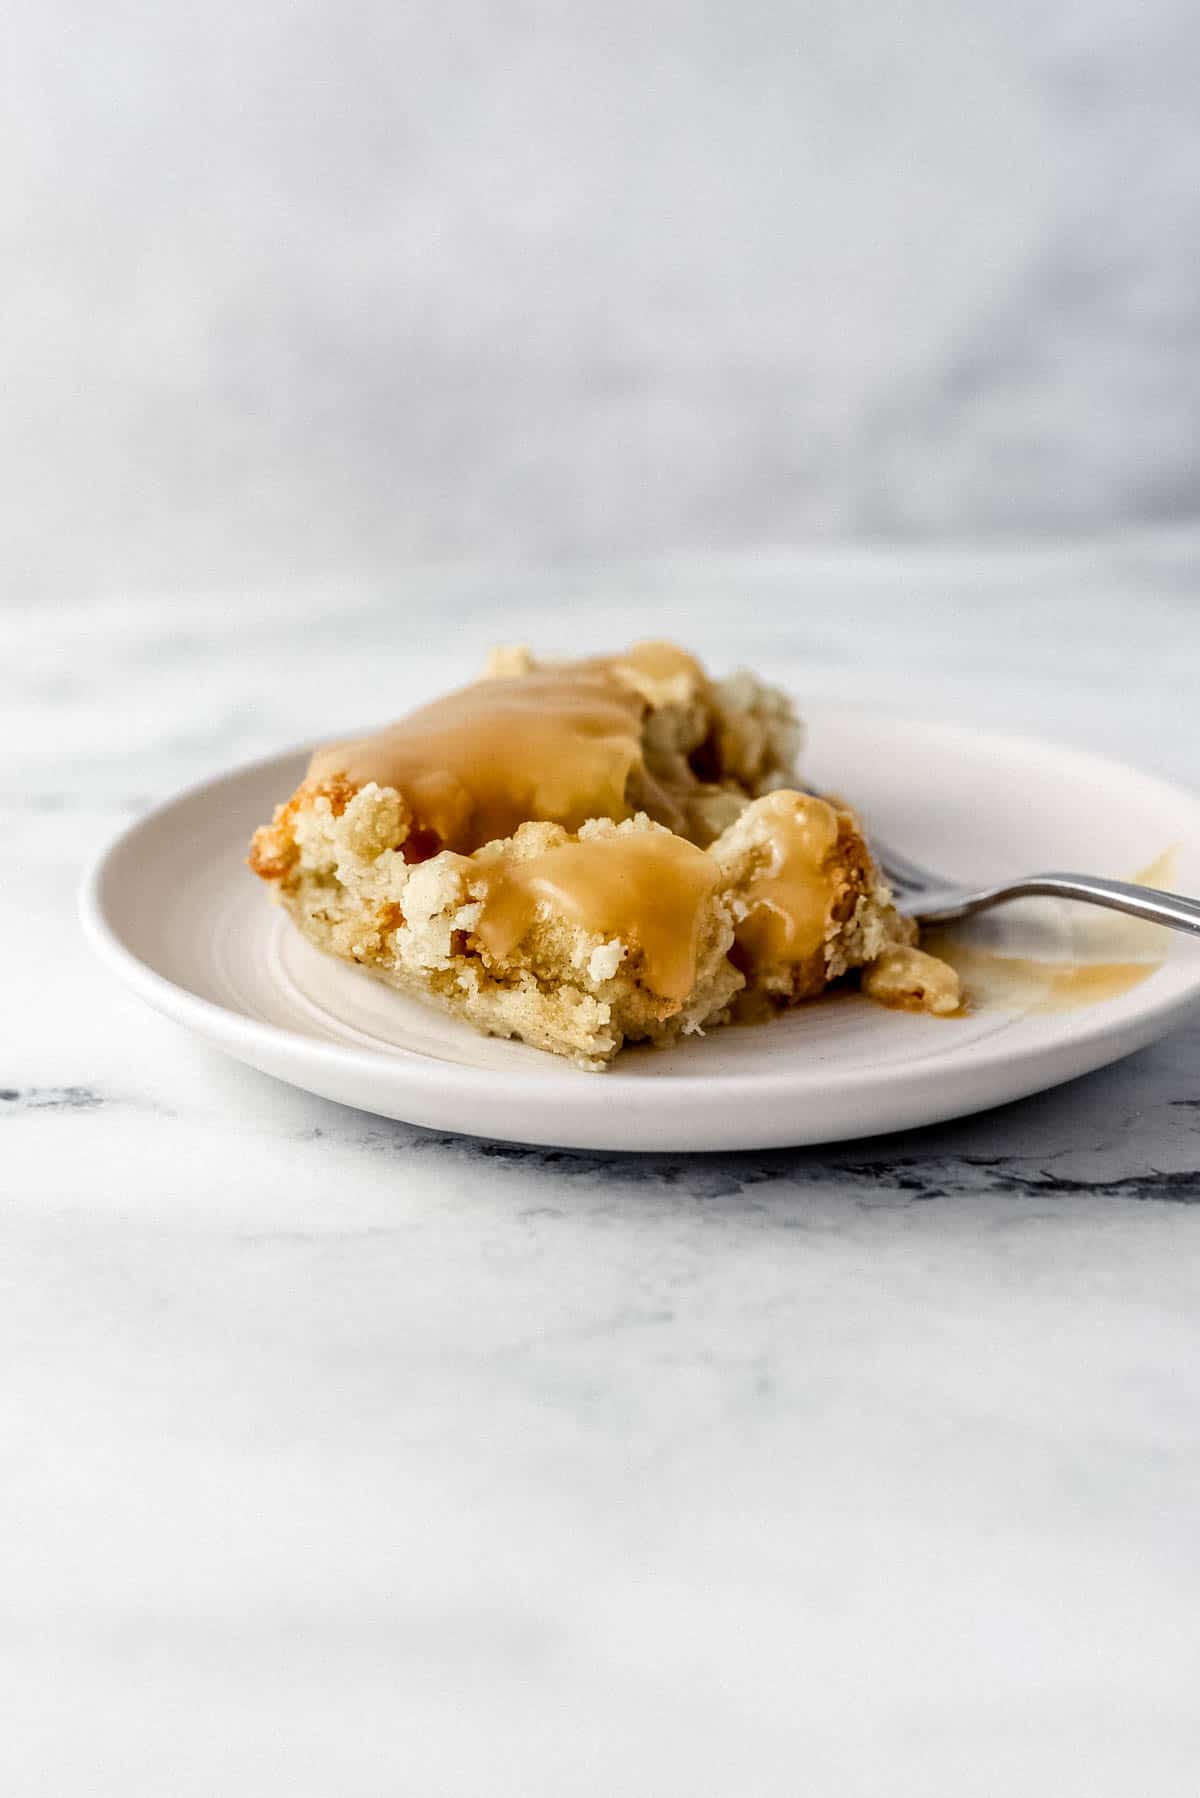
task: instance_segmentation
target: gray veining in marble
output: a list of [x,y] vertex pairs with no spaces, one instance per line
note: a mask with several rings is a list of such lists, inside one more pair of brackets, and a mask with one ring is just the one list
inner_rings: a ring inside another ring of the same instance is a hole
[[396,707],[477,658],[482,639],[527,634],[553,645],[675,630],[725,664],[735,641],[804,691],[1031,729],[1133,755],[1181,781],[1199,782],[1200,545],[1181,533],[992,555],[778,557],[525,575],[411,572],[385,592],[345,587],[10,612],[0,682],[0,959],[0,1787],[9,1798],[481,1796],[930,1798],[1192,1798],[1200,1757],[1200,1023],[1086,1081],[956,1125],[824,1150],[694,1158],[572,1154],[440,1137],[315,1100],[212,1055],[128,997],[87,955],[72,918],[80,859],[146,804],[235,760]]

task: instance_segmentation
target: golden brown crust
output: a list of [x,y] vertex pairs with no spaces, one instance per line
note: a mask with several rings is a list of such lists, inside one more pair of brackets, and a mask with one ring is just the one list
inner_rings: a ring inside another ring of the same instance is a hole
[[341,816],[358,789],[342,775],[326,780],[305,780],[287,802],[276,807],[271,824],[258,827],[253,836],[247,861],[253,872],[266,881],[283,881],[295,866],[299,855],[295,835],[296,819],[319,798],[327,800],[334,817]]

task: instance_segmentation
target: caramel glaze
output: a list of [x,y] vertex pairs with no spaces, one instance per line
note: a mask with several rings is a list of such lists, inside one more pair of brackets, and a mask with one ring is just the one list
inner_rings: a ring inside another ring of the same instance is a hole
[[534,671],[515,677],[486,679],[437,700],[396,723],[359,740],[324,746],[310,760],[309,779],[327,781],[341,776],[356,787],[372,782],[401,791],[414,815],[413,845],[422,857],[445,847],[465,854],[509,834],[529,819],[557,822],[574,831],[590,818],[626,819],[632,814],[626,795],[630,776],[637,771],[640,802],[662,823],[679,823],[678,807],[644,770],[640,728],[648,706],[645,689],[681,679],[693,687],[704,682],[703,670],[686,653],[667,643],[636,644],[626,655]]
[[1131,877],[1133,884],[1159,888],[1173,888],[1176,876],[1176,866],[1178,858],[1178,845],[1170,845],[1145,866]]
[[1001,954],[967,945],[939,932],[927,940],[926,948],[960,973],[971,1008],[994,1006],[1041,1014],[1074,1010],[1117,997],[1148,979],[1162,963],[1158,961],[1054,962]]
[[751,881],[745,892],[747,911],[737,928],[737,942],[743,958],[751,965],[803,962],[823,946],[830,908],[834,897],[828,864],[838,838],[838,818],[830,804],[811,796],[787,793],[773,812],[770,831],[770,861]]
[[[1104,919],[1104,936],[1098,940],[1109,950],[1107,958],[1055,961],[1005,954],[956,939],[955,933],[938,931],[926,937],[925,947],[957,970],[967,988],[969,1005],[977,1008],[991,1005],[1039,1014],[1072,1011],[1121,996],[1149,978],[1163,964],[1166,933],[1161,927],[1129,918]],[[1174,883],[1177,846],[1171,845],[1130,878],[1136,884],[1161,887]]]
[[507,957],[534,923],[540,901],[581,929],[641,951],[640,977],[651,991],[678,1006],[695,986],[698,952],[706,904],[718,883],[720,871],[709,855],[683,839],[663,831],[618,833],[569,843],[523,859],[506,854],[487,875],[487,888],[476,933],[487,951],[498,958]]

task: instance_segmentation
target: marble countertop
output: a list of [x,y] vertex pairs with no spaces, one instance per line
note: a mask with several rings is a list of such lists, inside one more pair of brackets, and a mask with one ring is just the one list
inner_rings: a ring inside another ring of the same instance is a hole
[[673,632],[721,665],[739,656],[806,691],[1039,731],[1200,783],[1200,538],[1188,533],[993,554],[854,553],[535,573],[412,572],[388,594],[332,589],[7,610],[0,687],[4,1032],[0,1038],[0,1680],[0,1784],[9,1796],[604,1795],[913,1794],[1192,1798],[1200,1749],[1200,1021],[1116,1068],[1014,1107],[914,1135],[815,1151],[645,1159],[531,1150],[425,1133],[310,1098],[209,1053],[128,997],[86,953],[73,918],[79,866],[121,822],[180,784],[281,744],[384,714],[476,660],[484,640],[527,637],[552,648]]

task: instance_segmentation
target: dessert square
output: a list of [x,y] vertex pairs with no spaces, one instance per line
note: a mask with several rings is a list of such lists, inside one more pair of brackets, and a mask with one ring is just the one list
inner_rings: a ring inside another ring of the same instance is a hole
[[770,1011],[810,1000],[856,971],[882,1002],[948,1012],[960,1002],[953,972],[916,949],[914,927],[900,917],[852,810],[801,790],[794,765],[803,734],[788,697],[748,672],[713,681],[694,657],[671,644],[647,643],[616,656],[542,664],[522,647],[496,651],[483,678],[378,732],[317,750],[302,785],[255,834],[249,862],[309,941],[401,990],[441,1005],[487,1033],[518,1038],[591,1070],[606,1068],[626,1043],[665,1046],[758,1007]]

